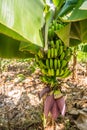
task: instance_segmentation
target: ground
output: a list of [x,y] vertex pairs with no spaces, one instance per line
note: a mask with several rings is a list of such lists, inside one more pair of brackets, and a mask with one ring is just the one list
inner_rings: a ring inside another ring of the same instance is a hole
[[[43,125],[43,100],[39,100],[38,96],[38,92],[40,92],[45,86],[40,80],[39,78],[41,73],[39,69],[38,68],[33,72],[34,67],[38,67],[35,65],[33,67],[34,62],[30,61],[26,61],[8,60],[3,60],[4,65],[1,66],[0,79],[0,130],[44,130]],[[60,117],[56,120],[55,127],[56,130],[86,130],[87,126],[87,78],[85,75],[85,64],[77,64],[77,78],[76,80],[72,80],[72,76],[64,80],[61,80],[61,91],[63,92],[66,102],[66,114],[64,118]],[[52,128],[53,127],[48,128],[47,126],[46,130],[51,130]]]

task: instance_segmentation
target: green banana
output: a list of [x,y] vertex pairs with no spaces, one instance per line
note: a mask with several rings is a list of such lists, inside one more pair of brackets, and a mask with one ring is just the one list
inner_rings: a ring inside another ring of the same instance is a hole
[[56,40],[56,46],[58,52],[59,49],[59,40]]
[[49,68],[50,68],[50,60],[48,59],[46,59],[46,67]]
[[56,23],[56,20],[53,20],[53,25],[57,24]]
[[63,46],[60,46],[59,49],[59,54],[60,56],[63,52]]
[[62,78],[66,78],[67,77],[71,74],[71,71],[68,69],[67,68],[65,72],[62,76]]
[[63,52],[60,57],[61,62],[63,60],[65,56],[65,52]]
[[55,74],[55,73],[54,69],[51,69],[51,76],[54,76]]
[[55,46],[53,39],[51,42],[50,40],[50,44],[53,49]]
[[56,72],[56,76],[59,76],[59,69],[57,69]]
[[59,41],[60,46],[62,46],[62,40],[61,39],[57,40]]
[[54,28],[55,32],[57,30],[56,23],[55,21]]
[[58,59],[54,59],[54,68],[56,71],[57,68],[57,63],[58,65],[57,60]]
[[58,55],[57,52],[58,52],[57,48],[53,49],[55,50],[55,55],[54,53],[55,57],[55,59]]
[[56,23],[56,30],[59,30],[59,25],[60,24]]
[[68,63],[67,60],[62,60],[61,63],[61,67],[63,70],[64,66],[65,68]]
[[54,58],[55,54],[54,55],[55,51],[54,48],[51,48],[51,58]]
[[59,70],[60,72],[59,76],[61,77],[64,73],[64,70],[62,69]]
[[48,49],[47,56],[49,59],[51,56],[51,51],[52,50]]
[[51,36],[53,39],[54,35],[54,26],[52,26],[51,29]]
[[51,69],[48,69],[48,76],[51,76]]
[[58,70],[60,68],[61,64],[60,65],[60,60],[58,58],[57,62],[58,64],[57,63],[58,66]]
[[53,59],[50,59],[50,67],[52,70],[53,66]]
[[41,79],[41,80],[46,83],[47,81],[45,77],[45,76],[39,78]]
[[65,26],[63,24],[59,24],[59,30],[63,27]]
[[59,26],[57,22],[55,25],[55,30],[58,30],[59,28]]
[[46,68],[46,66],[41,59],[40,61],[39,59],[38,63],[40,68]]
[[41,70],[44,75],[47,74],[47,70],[45,69],[41,69]]

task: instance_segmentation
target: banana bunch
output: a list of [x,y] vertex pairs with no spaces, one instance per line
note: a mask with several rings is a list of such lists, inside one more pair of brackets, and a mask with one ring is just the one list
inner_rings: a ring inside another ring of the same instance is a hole
[[37,61],[38,65],[40,68],[44,76],[51,77],[49,78],[55,77],[64,78],[68,77],[71,73],[70,69],[68,67],[68,62],[69,62],[72,55],[72,51],[71,48],[67,47],[62,41],[63,40],[59,39],[55,33],[55,30],[61,29],[64,25],[55,21],[53,21],[53,24],[52,22],[49,28],[48,35],[48,49],[45,53],[44,48],[43,50],[39,50],[39,51],[35,58],[36,58],[36,63]]
[[[68,77],[71,73],[71,72],[68,67],[68,63],[71,57],[71,49],[68,47],[67,46],[65,50],[65,45],[62,45],[64,44],[59,41],[61,40],[57,40],[55,44],[54,42],[54,45],[49,45],[48,51],[43,54],[44,57],[36,55],[36,61],[41,70],[44,75],[49,77],[53,77],[55,76],[60,78],[64,78]],[[53,41],[49,42],[52,43],[52,42]],[[40,51],[39,53],[41,53]],[[57,45],[58,44],[60,45]]]
[[64,23],[56,21],[57,20],[52,20],[54,21],[50,24],[48,32],[48,38],[51,39],[52,39],[56,36],[55,31],[58,30],[59,30],[65,26]]

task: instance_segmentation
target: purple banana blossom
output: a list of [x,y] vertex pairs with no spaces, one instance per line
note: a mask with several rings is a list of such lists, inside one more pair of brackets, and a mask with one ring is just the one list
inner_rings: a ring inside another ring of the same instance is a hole
[[64,97],[59,97],[61,98],[56,99],[57,106],[62,116],[66,115],[65,114],[66,108],[65,101]]
[[48,95],[46,98],[45,102],[44,103],[44,113],[46,117],[47,117],[49,113],[52,108],[55,101],[54,99],[54,95],[52,94],[53,95]]
[[50,92],[50,87],[46,86],[48,87],[43,88],[42,92],[41,90],[39,94],[38,92],[39,99],[41,99],[46,93]]
[[56,99],[51,110],[50,111],[52,115],[52,117],[55,121],[56,120],[60,113],[60,112],[57,106]]

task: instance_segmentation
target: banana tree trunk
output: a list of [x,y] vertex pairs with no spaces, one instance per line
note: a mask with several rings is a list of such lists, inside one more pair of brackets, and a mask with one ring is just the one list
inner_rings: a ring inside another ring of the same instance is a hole
[[74,48],[73,57],[73,68],[72,79],[75,80],[77,79],[77,57],[76,48]]

